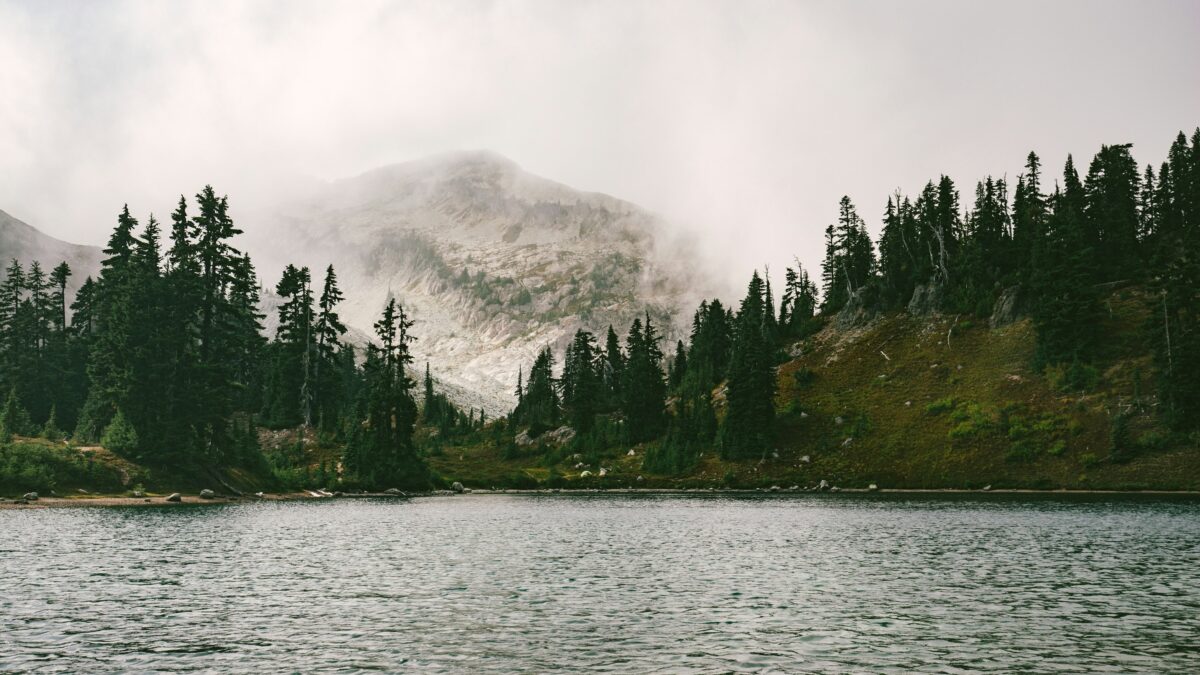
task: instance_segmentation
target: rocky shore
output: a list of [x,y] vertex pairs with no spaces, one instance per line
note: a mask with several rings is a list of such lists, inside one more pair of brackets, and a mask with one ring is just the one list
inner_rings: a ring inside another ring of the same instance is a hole
[[910,489],[902,488],[880,489],[873,486],[867,488],[803,487],[747,489],[702,488],[524,489],[457,489],[412,493],[404,493],[397,490],[368,493],[349,493],[318,491],[307,491],[283,493],[260,493],[253,495],[222,495],[206,490],[194,495],[170,494],[121,495],[37,496],[31,493],[15,499],[0,499],[0,510],[76,507],[139,507],[189,505],[244,504],[263,502],[330,501],[349,499],[388,499],[397,500],[436,496],[463,495],[535,495],[542,496],[613,495],[628,494],[651,495],[729,495],[870,494],[978,495],[991,494],[1065,495],[1124,495],[1200,497],[1200,491],[1143,490],[1139,491],[1103,490],[966,489]]

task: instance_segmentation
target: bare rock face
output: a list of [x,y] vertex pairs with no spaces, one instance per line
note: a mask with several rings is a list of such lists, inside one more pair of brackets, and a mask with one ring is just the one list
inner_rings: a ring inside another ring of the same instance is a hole
[[[462,407],[484,409],[492,416],[511,410],[518,366],[530,363],[542,347],[550,346],[559,356],[578,328],[588,329],[602,337],[610,324],[622,336],[634,318],[647,311],[669,343],[686,333],[690,313],[701,299],[722,294],[696,271],[705,269],[691,243],[671,233],[662,219],[636,205],[604,194],[585,192],[527,173],[512,161],[490,152],[461,152],[384,167],[353,178],[312,186],[250,206],[230,195],[238,210],[234,217],[245,232],[236,246],[251,255],[268,290],[284,264],[308,265],[318,283],[327,265],[334,264],[346,300],[337,308],[350,332],[346,339],[360,348],[372,339],[373,326],[389,297],[398,299],[413,321],[411,349],[418,369],[428,360],[441,390]],[[100,269],[101,249],[61,242],[0,211],[0,250],[6,259],[37,260],[48,270],[65,259],[73,270],[69,292]],[[268,291],[262,294],[265,333],[273,336],[279,299]]]
[[418,364],[427,360],[449,396],[465,407],[482,407],[493,415],[511,409],[518,365],[530,363],[544,345],[559,354],[580,327],[602,335],[610,324],[622,335],[634,317],[647,310],[669,338],[681,332],[699,298],[715,294],[692,270],[700,269],[689,246],[671,236],[660,218],[630,203],[602,194],[583,192],[525,172],[509,159],[485,151],[448,154],[382,168],[350,179],[333,182],[246,225],[247,249],[257,258],[266,255],[319,270],[334,264],[347,299],[340,308],[344,323],[368,335],[388,297],[396,297],[415,321],[411,349]]
[[869,288],[860,288],[849,298],[845,306],[839,311],[834,320],[834,326],[841,331],[865,325],[879,316],[879,311],[873,302],[869,302],[867,298]]
[[71,244],[49,236],[0,210],[0,278],[5,277],[5,270],[12,259],[17,259],[26,270],[31,262],[37,261],[46,273],[62,262],[67,262],[72,272],[67,288],[71,297],[88,276],[94,277],[98,275],[102,253],[98,247]]
[[989,320],[990,327],[994,329],[1014,323],[1022,314],[1020,286],[1014,286],[1005,289],[995,304],[993,312]]
[[571,427],[565,425],[545,434],[546,439],[556,444],[560,445],[568,443],[575,437],[576,433]]
[[927,316],[940,313],[943,300],[943,287],[941,283],[932,279],[930,282],[916,286],[907,308],[908,313],[914,316]]

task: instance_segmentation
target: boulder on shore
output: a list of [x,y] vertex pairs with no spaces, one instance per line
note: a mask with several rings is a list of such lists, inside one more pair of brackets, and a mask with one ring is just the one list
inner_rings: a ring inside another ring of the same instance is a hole
[[40,498],[37,492],[29,492],[23,495],[22,499],[29,501],[36,501]]
[[216,496],[215,492],[209,489],[202,489],[199,494],[199,497],[202,499],[210,500],[215,498]]
[[460,482],[456,481],[451,484],[451,490],[457,493],[463,493],[465,489],[464,485]]
[[182,497],[180,493],[173,493],[166,497],[164,501],[171,502],[182,502]]

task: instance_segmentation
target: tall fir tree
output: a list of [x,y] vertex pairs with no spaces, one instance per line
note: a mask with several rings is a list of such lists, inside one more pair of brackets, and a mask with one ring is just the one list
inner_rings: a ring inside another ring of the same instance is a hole
[[721,432],[721,445],[723,456],[732,459],[751,457],[765,452],[773,440],[775,372],[771,346],[764,329],[764,284],[756,271],[752,277],[738,312],[727,387],[727,412]]
[[662,433],[665,417],[666,384],[662,367],[663,353],[658,345],[661,339],[647,312],[644,325],[640,318],[635,318],[626,339],[626,351],[628,355],[622,383],[622,414],[624,418],[626,439],[629,443],[634,444],[653,439]]

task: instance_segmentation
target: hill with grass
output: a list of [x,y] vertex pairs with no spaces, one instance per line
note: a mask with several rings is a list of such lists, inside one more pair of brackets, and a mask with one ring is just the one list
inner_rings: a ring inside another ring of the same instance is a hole
[[[776,446],[754,460],[724,461],[715,448],[702,452],[694,469],[680,475],[655,474],[642,466],[652,443],[632,447],[616,444],[599,452],[581,453],[568,444],[548,440],[514,448],[481,434],[474,442],[446,448],[428,461],[444,477],[471,486],[616,488],[635,487],[813,487],[823,481],[847,488],[1006,489],[1143,490],[1200,490],[1200,445],[1194,437],[1173,435],[1158,420],[1150,354],[1142,337],[1150,302],[1141,288],[1111,290],[1103,303],[1108,313],[1096,329],[1104,346],[1083,387],[1067,387],[1062,369],[1033,370],[1035,334],[1028,318],[993,329],[986,320],[946,315],[919,317],[898,312],[847,330],[830,326],[793,346],[778,370]],[[714,392],[719,417],[723,390]]]

